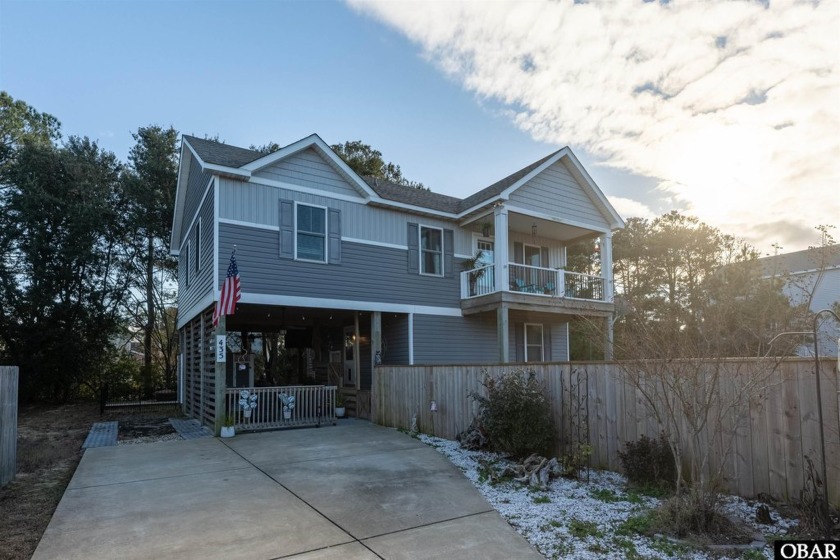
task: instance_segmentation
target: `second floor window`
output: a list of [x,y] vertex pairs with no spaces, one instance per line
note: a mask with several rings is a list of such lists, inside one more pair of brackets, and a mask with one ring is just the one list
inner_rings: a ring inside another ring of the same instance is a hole
[[421,274],[425,274],[443,276],[443,233],[442,229],[424,226],[420,226],[420,270]]
[[326,208],[301,204],[296,204],[296,245],[296,259],[326,262]]

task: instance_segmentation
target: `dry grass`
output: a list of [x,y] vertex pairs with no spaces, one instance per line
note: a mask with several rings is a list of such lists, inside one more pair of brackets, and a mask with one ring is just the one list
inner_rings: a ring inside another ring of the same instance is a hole
[[0,559],[27,559],[31,557],[82,455],[81,447],[92,423],[99,420],[98,407],[94,404],[86,403],[60,406],[24,406],[19,410],[18,425],[17,476],[11,483],[0,490],[0,511],[4,512],[0,518]]

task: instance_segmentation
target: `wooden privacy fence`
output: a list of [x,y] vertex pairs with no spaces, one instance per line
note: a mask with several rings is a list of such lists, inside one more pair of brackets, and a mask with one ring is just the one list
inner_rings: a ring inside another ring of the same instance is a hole
[[16,469],[17,424],[18,402],[18,367],[12,366],[0,366],[0,487],[4,486],[14,478]]
[[[379,366],[373,369],[372,418],[380,425],[409,429],[415,414],[420,431],[452,440],[469,425],[477,412],[477,404],[468,396],[473,392],[485,394],[482,384],[485,374],[493,376],[515,369],[530,370],[543,384],[551,402],[554,422],[563,430],[580,429],[582,419],[592,452],[591,463],[594,467],[620,470],[619,452],[626,443],[637,440],[640,436],[657,437],[663,428],[650,413],[643,394],[617,363],[550,363],[536,364],[429,366]],[[704,446],[711,449],[709,469],[722,471],[730,491],[746,497],[753,497],[762,493],[784,500],[798,500],[808,477],[810,459],[817,475],[821,472],[820,434],[813,359],[787,359],[778,364],[761,360],[733,359],[724,361],[723,374],[712,395],[711,410],[721,418],[716,433],[706,430],[699,434]],[[828,496],[832,504],[840,507],[840,421],[837,365],[825,357],[821,363],[823,425],[825,440]],[[748,380],[761,379],[760,390],[751,392],[752,398],[740,402],[735,398]],[[562,455],[562,441],[557,441],[557,454]],[[430,411],[432,399],[438,411]]]

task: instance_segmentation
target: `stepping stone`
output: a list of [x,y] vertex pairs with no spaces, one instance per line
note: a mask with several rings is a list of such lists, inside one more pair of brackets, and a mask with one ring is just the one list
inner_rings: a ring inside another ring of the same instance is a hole
[[201,425],[196,419],[182,419],[170,418],[169,422],[182,438],[186,440],[204,438],[213,436],[213,432],[206,426]]
[[113,446],[117,445],[118,425],[118,421],[111,421],[109,422],[103,422],[93,423],[90,431],[85,441],[81,448],[93,448],[98,447]]

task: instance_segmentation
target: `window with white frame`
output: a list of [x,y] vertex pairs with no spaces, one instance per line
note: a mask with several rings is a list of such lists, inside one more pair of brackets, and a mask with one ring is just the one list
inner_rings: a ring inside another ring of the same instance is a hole
[[543,324],[531,324],[527,323],[524,325],[525,355],[525,362],[540,362],[544,361],[543,329]]
[[195,229],[195,241],[196,247],[194,251],[195,258],[194,259],[194,267],[196,272],[198,272],[200,268],[201,239],[201,218],[199,218],[196,224]]
[[420,239],[420,273],[423,274],[441,276],[444,274],[443,265],[443,229],[421,225],[419,229]]
[[322,207],[296,203],[295,226],[295,255],[296,259],[320,262],[326,262],[326,239],[327,225],[326,208]]

